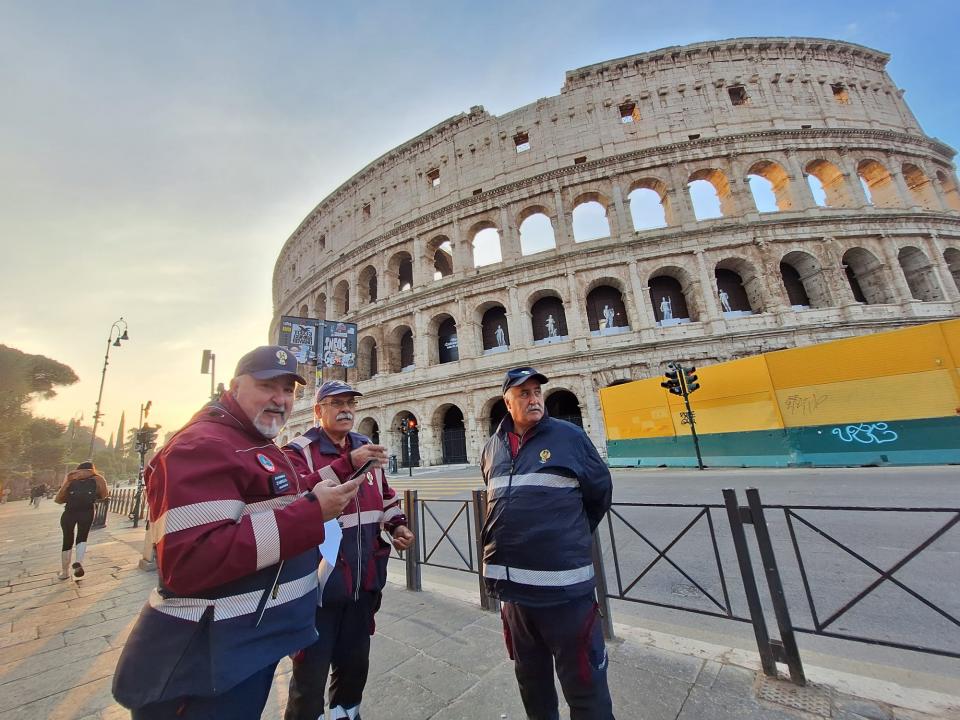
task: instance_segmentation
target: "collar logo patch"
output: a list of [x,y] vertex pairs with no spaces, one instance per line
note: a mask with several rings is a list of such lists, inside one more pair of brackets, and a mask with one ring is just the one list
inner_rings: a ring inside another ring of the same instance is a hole
[[551,452],[547,449],[543,449],[539,455],[541,464],[545,464],[551,457]]
[[263,468],[269,472],[273,472],[276,468],[276,467],[272,460],[262,453],[258,453],[256,457],[258,461]]
[[373,484],[373,480],[374,478],[373,473],[368,471],[366,474],[366,478],[369,486]]
[[277,359],[280,365],[287,365],[288,356],[286,352],[282,350],[278,350],[276,354]]

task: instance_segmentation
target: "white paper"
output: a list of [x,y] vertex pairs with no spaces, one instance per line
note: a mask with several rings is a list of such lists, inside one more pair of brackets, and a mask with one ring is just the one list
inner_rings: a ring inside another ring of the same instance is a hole
[[337,520],[333,519],[324,523],[325,538],[323,542],[319,547],[322,556],[330,565],[335,566],[343,532]]

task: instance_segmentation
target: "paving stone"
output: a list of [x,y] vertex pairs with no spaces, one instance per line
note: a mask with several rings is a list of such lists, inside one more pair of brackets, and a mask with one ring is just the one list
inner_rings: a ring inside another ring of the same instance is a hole
[[[420,653],[395,667],[392,672],[404,678],[420,685],[439,697],[448,701],[460,695],[479,680],[479,676],[463,672],[459,669],[439,659],[436,654],[427,655]],[[440,657],[445,657],[441,652]]]
[[653,647],[628,643],[619,643],[608,648],[608,654],[620,662],[661,675],[678,679],[693,683],[700,673],[703,661],[695,657]]
[[428,717],[432,720],[502,720],[521,720],[526,718],[513,670],[512,664],[503,662],[455,700],[451,702],[431,716],[419,715],[410,717]]
[[27,656],[19,660],[0,665],[0,686],[14,680],[33,675],[55,668],[72,664],[108,651],[111,647],[101,638],[94,638],[85,642],[63,647],[59,647]]
[[833,699],[834,718],[843,718],[845,713],[852,720],[894,720],[894,715],[890,708],[881,704],[858,698],[853,698],[846,696],[838,696]]
[[753,698],[751,694],[745,695],[741,693],[731,694],[708,689],[694,685],[675,720],[811,720],[812,716],[800,712],[761,703]]
[[99,655],[87,662],[80,662],[59,666],[37,674],[0,685],[0,711],[6,711],[61,692],[85,685],[95,680],[112,677],[119,655],[119,650],[112,650]]
[[39,636],[37,628],[34,626],[3,634],[0,634],[0,649],[6,648],[37,639]]
[[431,656],[442,658],[447,663],[466,673],[481,677],[499,664],[509,659],[503,637],[501,633],[473,625],[464,628],[428,647],[426,651]]
[[369,672],[371,678],[383,674],[417,654],[417,649],[379,633],[371,639],[370,665]]
[[410,681],[394,673],[390,672],[377,678],[376,683],[365,691],[362,706],[363,717],[376,718],[430,718],[447,704],[446,700],[419,684]]

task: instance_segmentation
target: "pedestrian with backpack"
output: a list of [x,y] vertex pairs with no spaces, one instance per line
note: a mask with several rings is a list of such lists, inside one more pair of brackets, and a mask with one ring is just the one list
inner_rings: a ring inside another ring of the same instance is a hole
[[55,502],[66,505],[60,521],[63,537],[61,557],[62,570],[58,575],[59,579],[64,580],[70,578],[71,558],[76,539],[76,561],[72,563],[73,576],[79,579],[85,575],[82,563],[86,547],[88,534],[93,521],[94,505],[97,501],[107,498],[108,491],[105,479],[96,470],[92,462],[88,461],[79,464],[75,470],[68,473],[55,498]]

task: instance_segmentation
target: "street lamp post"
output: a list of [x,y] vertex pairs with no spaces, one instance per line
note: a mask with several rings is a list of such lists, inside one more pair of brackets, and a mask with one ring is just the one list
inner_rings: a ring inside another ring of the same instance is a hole
[[211,401],[218,399],[219,394],[215,389],[215,377],[216,355],[209,349],[203,349],[201,368],[201,374],[210,374],[210,387],[211,391],[210,396]]
[[[121,341],[129,340],[127,329],[127,324],[122,316],[112,324],[108,337],[97,402],[93,420],[90,444],[88,456],[92,460],[98,423],[101,416],[100,410],[104,385],[105,375],[109,358],[110,350],[112,346],[120,347]],[[116,338],[113,337],[116,330]]]

